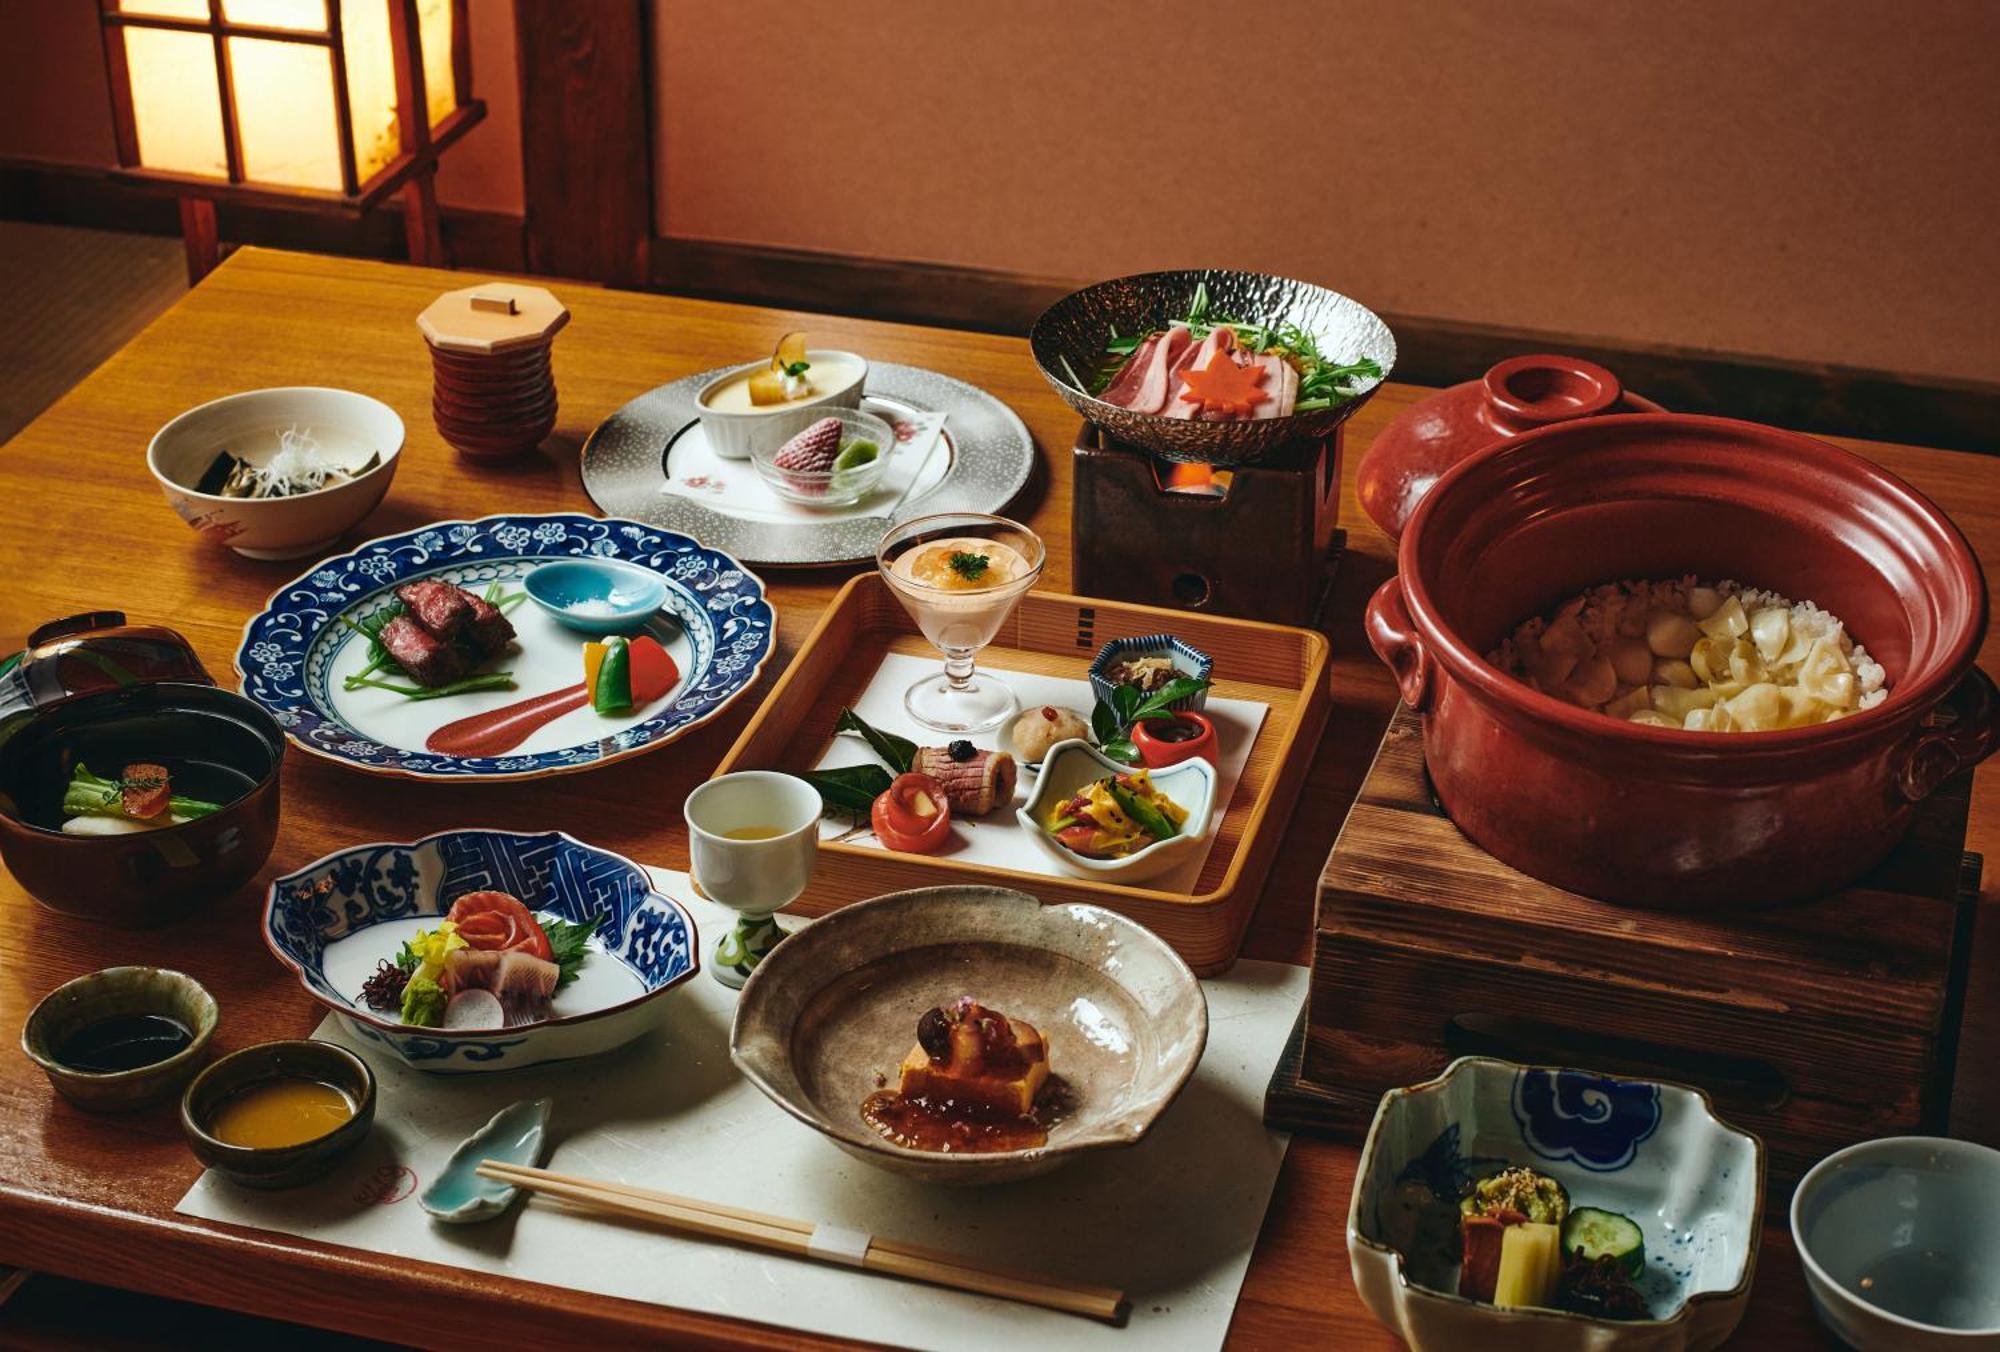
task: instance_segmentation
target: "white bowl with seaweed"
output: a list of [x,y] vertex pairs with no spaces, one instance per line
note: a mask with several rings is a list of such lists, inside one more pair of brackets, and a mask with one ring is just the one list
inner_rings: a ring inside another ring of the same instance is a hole
[[159,429],[149,445],[146,462],[171,507],[191,528],[251,559],[289,559],[321,552],[369,515],[388,491],[406,434],[402,419],[383,402],[355,392],[323,387],[277,387],[229,395],[186,411]]

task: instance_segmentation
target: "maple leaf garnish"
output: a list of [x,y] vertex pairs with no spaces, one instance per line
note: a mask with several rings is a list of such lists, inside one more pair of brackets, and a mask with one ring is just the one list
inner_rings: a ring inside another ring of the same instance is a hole
[[1184,389],[1180,393],[1180,399],[1213,411],[1233,415],[1248,415],[1255,405],[1273,398],[1269,391],[1260,388],[1268,373],[1262,362],[1241,366],[1224,350],[1217,350],[1205,368],[1183,372]]

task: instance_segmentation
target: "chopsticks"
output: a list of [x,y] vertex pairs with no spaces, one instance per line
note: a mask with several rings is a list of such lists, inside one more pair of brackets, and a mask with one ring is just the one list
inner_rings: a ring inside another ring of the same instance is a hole
[[634,1187],[489,1159],[478,1165],[478,1174],[593,1211],[653,1222],[664,1228],[1016,1301],[1122,1325],[1129,1307],[1122,1291],[989,1264],[932,1249],[846,1230]]

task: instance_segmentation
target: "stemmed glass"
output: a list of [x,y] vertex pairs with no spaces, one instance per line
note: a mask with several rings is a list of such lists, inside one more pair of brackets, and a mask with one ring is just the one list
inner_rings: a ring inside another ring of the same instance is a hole
[[943,513],[915,518],[889,529],[878,546],[877,563],[887,584],[945,660],[941,673],[924,677],[905,691],[905,710],[921,725],[941,733],[968,734],[997,728],[1018,710],[1018,699],[1002,681],[975,671],[975,655],[989,644],[1022,595],[1032,588],[1046,563],[1043,543],[1028,527],[1005,517],[976,513]]

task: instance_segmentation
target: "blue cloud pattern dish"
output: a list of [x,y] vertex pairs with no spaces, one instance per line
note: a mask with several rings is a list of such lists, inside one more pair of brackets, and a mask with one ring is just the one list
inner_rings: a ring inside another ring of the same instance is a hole
[[[363,770],[415,778],[505,780],[582,770],[663,746],[713,716],[754,685],[776,642],[775,614],[760,580],[730,557],[673,531],[574,513],[443,522],[374,540],[322,563],[277,591],[247,626],[235,661],[245,695],[269,711],[299,749]],[[393,603],[397,584],[431,576],[474,590],[520,591],[527,575],[551,560],[571,556],[624,562],[658,575],[666,585],[663,605],[643,625],[673,656],[682,678],[660,701],[621,716],[599,716],[587,707],[558,719],[505,754],[471,757],[428,751],[428,735],[447,722],[569,686],[582,678],[581,638],[531,604],[511,611],[520,641],[498,664],[513,673],[517,688],[414,702],[372,686],[349,690],[343,678],[360,670],[369,643],[351,627]]]
[[[660,1013],[658,997],[697,972],[699,945],[694,920],[678,902],[654,889],[640,865],[557,832],[526,834],[490,830],[458,830],[406,844],[372,843],[337,852],[272,882],[262,927],[268,948],[297,974],[308,995],[339,1017],[344,1029],[362,1042],[382,1046],[416,1069],[447,1073],[499,1070],[596,1054],[622,1045],[654,1028]],[[579,924],[602,914],[577,980],[556,993],[553,1018],[492,1031],[409,1027],[361,1002],[360,989],[381,959],[391,959],[418,928],[433,926],[465,892],[505,890],[532,909]]]
[[[1733,1332],[1747,1305],[1761,1231],[1764,1152],[1758,1139],[1721,1121],[1701,1091],[1660,1082],[1618,1079],[1578,1070],[1528,1066],[1468,1056],[1453,1062],[1439,1079],[1384,1095],[1367,1138],[1352,1195],[1347,1233],[1351,1272],[1364,1304],[1416,1351],[1486,1345],[1537,1352],[1682,1352],[1716,1347]],[[1459,1187],[1501,1163],[1528,1165],[1561,1181],[1575,1205],[1600,1207],[1631,1217],[1644,1231],[1647,1263],[1639,1284],[1653,1318],[1616,1323],[1548,1309],[1502,1309],[1456,1295],[1456,1265],[1424,1258],[1396,1204],[1398,1185],[1414,1177],[1454,1200]]]

